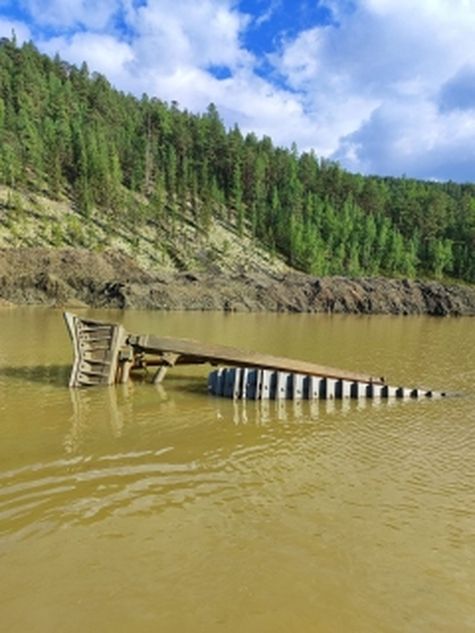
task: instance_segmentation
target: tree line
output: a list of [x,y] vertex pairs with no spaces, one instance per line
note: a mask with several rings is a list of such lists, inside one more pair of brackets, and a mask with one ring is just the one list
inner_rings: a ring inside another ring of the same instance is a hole
[[135,227],[151,221],[171,232],[190,218],[206,233],[214,217],[230,223],[238,233],[251,232],[257,242],[284,256],[292,266],[316,275],[370,275],[451,277],[475,282],[475,185],[418,181],[410,178],[388,178],[351,174],[332,161],[319,158],[314,154],[275,146],[270,138],[241,133],[239,128],[226,129],[213,103],[204,114],[193,114],[145,94],[141,99],[115,90],[103,75],[90,73],[85,63],[80,67],[40,54],[31,42],[18,47],[14,38],[0,41],[0,183],[14,190],[34,188],[51,196],[72,198],[76,212],[88,219],[92,213],[103,215],[111,223],[132,222]]

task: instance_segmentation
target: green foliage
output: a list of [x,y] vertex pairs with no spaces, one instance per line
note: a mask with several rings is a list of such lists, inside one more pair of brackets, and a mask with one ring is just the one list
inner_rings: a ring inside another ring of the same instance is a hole
[[0,136],[1,134],[3,129],[5,117],[5,107],[4,102],[2,98],[0,98]]
[[[94,209],[101,223],[113,230],[125,219],[135,234],[146,222],[165,227],[176,236],[183,234],[182,223],[190,218],[207,234],[214,216],[226,220],[241,236],[249,229],[255,239],[296,267],[313,274],[414,276],[422,274],[440,277],[447,275],[475,282],[475,184],[435,183],[404,179],[369,177],[347,173],[330,160],[320,160],[311,152],[299,154],[295,146],[289,150],[275,146],[267,136],[260,140],[252,133],[244,137],[237,126],[227,131],[213,103],[204,114],[194,115],[145,95],[140,100],[114,90],[105,77],[89,71],[85,63],[80,68],[40,54],[30,42],[19,48],[14,41],[2,40],[0,47],[0,183],[10,188],[47,188],[51,197],[65,196],[74,201],[75,209],[83,218],[71,217],[61,229],[52,229],[51,241],[85,245],[93,242],[84,228]],[[18,212],[12,200],[11,212]]]
[[59,223],[55,222],[51,224],[50,231],[50,238],[51,244],[55,247],[61,247],[64,243],[64,235],[61,227]]

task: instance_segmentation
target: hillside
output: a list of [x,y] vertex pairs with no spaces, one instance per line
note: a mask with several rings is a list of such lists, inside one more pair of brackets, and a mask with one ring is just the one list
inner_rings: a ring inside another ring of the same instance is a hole
[[475,315],[475,287],[459,285],[449,286],[440,283],[378,278],[352,280],[344,277],[318,278],[302,273],[257,269],[252,267],[226,272],[218,267],[202,272],[151,271],[140,267],[133,258],[115,250],[108,250],[98,253],[82,249],[59,249],[20,248],[0,250],[0,304],[38,304],[65,307],[130,308],[172,310],[268,311],[408,315],[427,314],[437,316],[450,316]]
[[132,258],[142,270],[154,274],[187,271],[219,275],[285,275],[293,269],[314,276],[428,278],[475,283],[475,185],[360,176],[348,173],[335,164],[306,153],[275,147],[269,138],[257,139],[252,133],[244,137],[238,128],[226,130],[213,104],[204,115],[194,115],[146,96],[139,100],[114,90],[105,77],[43,55],[30,43],[17,48],[16,43],[5,39],[0,42],[0,248],[84,249],[99,255],[105,251]]
[[70,201],[66,199],[54,200],[38,193],[14,192],[0,185],[0,249],[36,248],[47,249],[75,248],[100,253],[107,250],[127,255],[145,270],[170,272],[187,270],[230,273],[242,270],[248,272],[283,272],[291,269],[282,258],[271,252],[248,234],[239,235],[234,227],[222,219],[212,217],[206,231],[196,224],[190,211],[185,208],[177,217],[176,227],[172,230],[158,222],[150,220],[138,227],[133,218],[124,217],[119,224],[95,209],[85,218],[76,213]]

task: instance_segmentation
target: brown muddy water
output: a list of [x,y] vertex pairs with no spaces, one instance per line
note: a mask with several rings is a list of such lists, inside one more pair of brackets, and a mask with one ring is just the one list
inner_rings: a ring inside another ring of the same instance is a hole
[[428,318],[87,311],[91,317],[122,321],[128,330],[198,338],[386,376],[391,383],[426,386],[462,393],[460,397],[437,401],[296,403],[235,403],[206,395],[207,367],[171,371],[161,389],[140,380],[126,387],[71,391],[66,387],[72,353],[59,310],[17,308],[0,310],[0,616],[2,632],[167,632],[432,633],[459,633],[475,631],[475,319],[437,319]]

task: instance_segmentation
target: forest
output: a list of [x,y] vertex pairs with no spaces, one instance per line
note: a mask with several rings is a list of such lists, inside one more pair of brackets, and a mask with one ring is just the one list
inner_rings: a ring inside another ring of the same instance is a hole
[[232,225],[238,236],[245,233],[272,252],[283,256],[291,266],[317,276],[329,275],[448,278],[475,282],[475,184],[428,182],[405,178],[366,176],[346,172],[337,163],[317,157],[314,153],[275,146],[270,138],[242,133],[237,126],[227,129],[212,103],[204,114],[194,114],[150,96],[135,97],[112,88],[106,77],[90,71],[85,63],[80,67],[40,54],[31,42],[18,47],[14,37],[0,41],[0,185],[12,192],[35,190],[45,192],[52,199],[68,198],[81,221],[97,213],[113,225],[123,223],[139,231],[141,226],[154,223],[173,235],[180,223],[192,220],[205,234],[215,217]]

